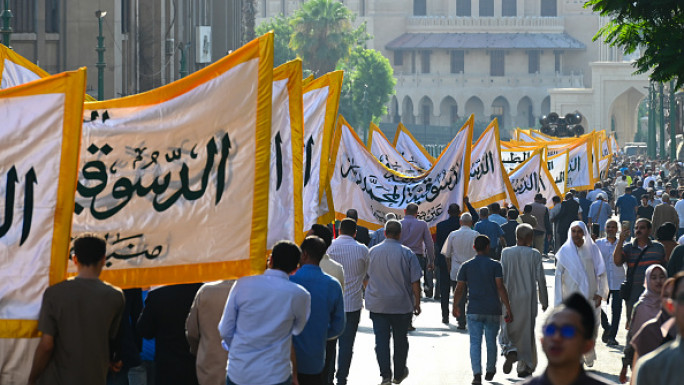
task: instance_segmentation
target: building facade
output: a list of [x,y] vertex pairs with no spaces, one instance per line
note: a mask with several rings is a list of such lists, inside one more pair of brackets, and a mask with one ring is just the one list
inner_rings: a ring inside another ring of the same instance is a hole
[[104,98],[110,99],[138,93],[167,84],[181,77],[181,63],[185,61],[185,69],[189,74],[224,56],[241,45],[242,27],[242,0],[102,0],[97,2],[90,0],[9,0],[13,16],[11,23],[13,30],[11,45],[14,50],[50,73],[56,73],[85,66],[88,70],[87,93],[97,97],[97,52],[98,20],[94,13],[99,10],[108,12],[102,20],[105,49]]

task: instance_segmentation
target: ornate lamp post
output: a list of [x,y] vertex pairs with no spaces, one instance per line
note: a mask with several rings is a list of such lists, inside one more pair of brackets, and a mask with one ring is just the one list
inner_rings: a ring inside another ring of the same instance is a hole
[[104,45],[104,38],[102,30],[102,25],[103,19],[108,12],[99,10],[95,12],[95,16],[98,18],[98,22],[99,32],[97,39],[98,43],[96,50],[98,53],[98,61],[96,64],[98,71],[98,100],[104,100],[104,71],[106,64],[104,61],[104,53],[106,49]]
[[9,6],[9,0],[4,0],[4,9],[1,16],[2,20],[2,28],[0,32],[2,35],[2,43],[9,48],[11,48],[10,45],[12,30],[10,23],[11,19],[13,16]]

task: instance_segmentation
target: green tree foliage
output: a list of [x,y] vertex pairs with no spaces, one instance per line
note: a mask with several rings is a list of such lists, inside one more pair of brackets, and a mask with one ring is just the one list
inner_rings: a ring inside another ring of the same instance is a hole
[[344,62],[339,67],[345,71],[341,94],[339,111],[354,128],[362,131],[367,129],[371,121],[378,123],[382,115],[386,114],[390,95],[395,93],[394,87],[396,83],[389,60],[378,51],[356,47],[351,53],[348,60]]
[[291,25],[292,18],[287,17],[280,15],[262,23],[256,28],[256,34],[260,36],[273,29],[274,33],[274,68],[296,58],[296,53],[290,47],[290,40],[295,28]]
[[312,71],[316,76],[320,76],[335,69],[339,61],[347,58],[355,45],[364,43],[369,37],[366,33],[365,23],[355,30],[352,25],[355,16],[342,2],[335,0],[310,0],[302,4],[301,8],[296,12],[291,23],[294,30],[290,42],[290,47],[302,58],[304,66]]
[[594,40],[602,38],[611,45],[622,47],[626,53],[633,53],[639,48],[645,49],[641,56],[636,62],[637,73],[643,73],[653,70],[651,77],[654,81],[665,82],[677,78],[677,88],[682,86],[684,82],[684,14],[684,2],[680,0],[652,0],[648,1],[620,0],[589,0],[585,5],[604,16],[612,18],[610,22],[601,28],[595,36]]

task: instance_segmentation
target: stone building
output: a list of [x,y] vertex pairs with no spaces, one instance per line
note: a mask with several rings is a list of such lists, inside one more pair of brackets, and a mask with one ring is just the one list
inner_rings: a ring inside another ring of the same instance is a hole
[[13,16],[11,23],[13,30],[11,45],[15,51],[32,61],[51,74],[84,66],[88,68],[87,93],[97,97],[97,51],[98,20],[95,15],[96,10],[107,11],[103,24],[106,68],[104,78],[105,98],[109,99],[139,93],[172,82],[180,77],[181,59],[184,55],[188,73],[204,67],[240,46],[241,30],[242,0],[98,0],[9,0]]

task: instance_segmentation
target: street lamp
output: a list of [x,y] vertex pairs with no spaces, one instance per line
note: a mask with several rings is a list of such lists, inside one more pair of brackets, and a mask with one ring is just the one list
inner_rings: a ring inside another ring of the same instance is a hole
[[106,49],[104,46],[104,37],[102,31],[102,25],[103,19],[108,12],[99,10],[95,12],[95,16],[98,18],[98,22],[99,32],[97,39],[98,43],[96,50],[98,53],[98,61],[96,64],[98,71],[98,100],[104,100],[104,71],[106,64],[104,61],[104,53]]
[[10,48],[10,44],[12,29],[10,25],[10,21],[13,16],[9,6],[9,0],[4,0],[4,9],[1,16],[3,25],[0,31],[2,35],[2,41],[5,46]]

